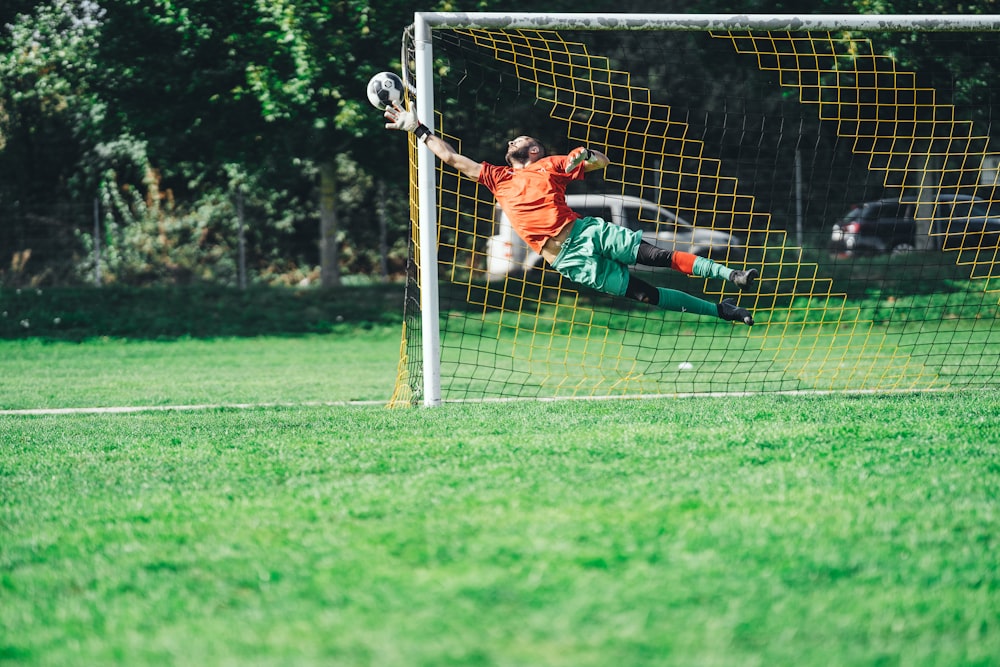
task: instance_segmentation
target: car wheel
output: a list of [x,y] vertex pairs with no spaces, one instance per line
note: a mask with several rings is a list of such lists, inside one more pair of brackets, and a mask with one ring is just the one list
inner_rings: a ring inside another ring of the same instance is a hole
[[906,242],[902,242],[892,247],[891,251],[889,252],[893,255],[903,254],[911,252],[915,250],[915,248],[913,244]]

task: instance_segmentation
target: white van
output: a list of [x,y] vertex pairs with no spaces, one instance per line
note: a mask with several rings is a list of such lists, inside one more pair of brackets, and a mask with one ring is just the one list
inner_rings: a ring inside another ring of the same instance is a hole
[[[664,249],[685,251],[701,256],[736,262],[742,259],[745,253],[742,240],[725,232],[695,227],[672,212],[650,201],[634,196],[608,194],[580,194],[566,196],[567,205],[582,217],[599,217],[611,223],[642,231],[643,240]],[[490,281],[500,280],[509,275],[519,276],[542,265],[542,257],[530,248],[514,231],[507,217],[497,205],[495,217],[496,234],[488,239],[486,247],[487,277]],[[635,267],[639,270],[654,270],[649,267]]]

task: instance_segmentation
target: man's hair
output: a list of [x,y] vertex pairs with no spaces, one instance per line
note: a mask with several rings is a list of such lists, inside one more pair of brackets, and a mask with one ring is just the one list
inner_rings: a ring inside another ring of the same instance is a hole
[[[547,155],[546,147],[540,141],[533,137],[526,135],[521,135],[517,138],[524,138],[528,142],[518,150],[529,151],[534,147],[538,147],[538,155],[533,159],[539,159]],[[509,153],[505,160],[508,165],[512,164]],[[529,157],[525,152],[525,160]]]

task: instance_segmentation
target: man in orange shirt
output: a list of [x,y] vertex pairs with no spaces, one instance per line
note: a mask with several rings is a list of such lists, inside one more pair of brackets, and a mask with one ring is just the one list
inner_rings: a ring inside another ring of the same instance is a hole
[[600,218],[580,216],[566,205],[565,192],[570,181],[583,179],[586,173],[605,168],[610,162],[605,154],[582,147],[575,149],[568,155],[547,156],[543,145],[532,137],[520,136],[508,142],[505,167],[475,161],[456,152],[448,142],[432,134],[413,112],[394,104],[385,110],[386,128],[413,133],[443,162],[487,187],[494,195],[520,237],[562,275],[573,281],[615,296],[622,296],[669,310],[707,315],[752,326],[754,322],[751,313],[728,298],[717,304],[677,290],[655,287],[629,273],[628,266],[635,264],[672,268],[688,275],[729,280],[742,289],[752,287],[759,274],[756,269],[741,271],[728,268],[709,259],[684,252],[664,250],[642,240],[640,232],[609,223]]

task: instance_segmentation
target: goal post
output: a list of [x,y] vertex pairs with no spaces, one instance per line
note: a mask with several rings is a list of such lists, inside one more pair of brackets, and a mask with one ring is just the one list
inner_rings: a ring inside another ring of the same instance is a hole
[[[438,227],[436,211],[437,205],[435,186],[435,158],[424,144],[417,149],[418,199],[418,225],[420,245],[422,331],[423,379],[424,405],[433,407],[441,404],[439,304],[437,239]],[[434,132],[433,61],[431,26],[424,14],[416,13],[414,26],[415,34],[414,42],[417,96],[416,101],[418,117],[424,119],[429,129]]]
[[[990,74],[1000,74],[1000,57],[962,35],[996,36],[1000,15],[806,15],[446,13],[419,12],[404,39],[403,67],[421,120],[472,159],[500,162],[505,131],[544,137],[554,154],[585,144],[607,152],[612,161],[602,178],[573,193],[574,201],[670,244],[710,238],[695,249],[735,267],[761,269],[760,288],[751,295],[697,280],[657,275],[654,281],[714,300],[732,296],[756,314],[753,329],[671,313],[582,290],[551,270],[509,233],[488,191],[437,162],[425,145],[411,141],[411,266],[399,373],[393,404],[440,405],[444,400],[587,397],[791,391],[888,391],[1000,385],[997,310],[997,253],[1000,219],[995,163],[1000,150],[989,131]],[[949,60],[971,69],[967,81],[924,73],[903,40],[883,39],[895,33],[906,36],[955,36],[956,41],[935,40],[935,68]],[[894,211],[900,238],[881,239],[882,231],[848,228],[847,213],[875,201]],[[700,82],[684,78],[720,64],[746,72]],[[677,34],[697,36],[680,51]]]

